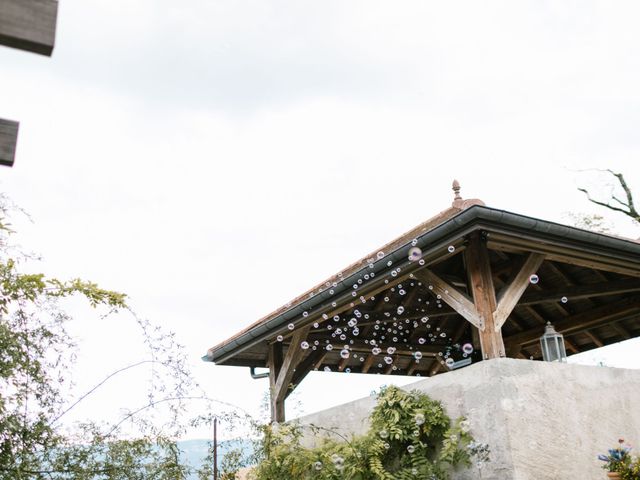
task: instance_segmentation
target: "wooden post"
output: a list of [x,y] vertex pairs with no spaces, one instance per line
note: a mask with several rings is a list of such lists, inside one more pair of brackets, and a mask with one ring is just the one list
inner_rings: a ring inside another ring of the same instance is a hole
[[272,422],[283,422],[285,418],[284,399],[278,401],[276,397],[276,382],[282,366],[283,358],[281,341],[270,345],[269,348],[269,365],[270,395],[271,417]]
[[282,359],[277,378],[273,378],[271,397],[272,405],[272,413],[276,414],[272,417],[272,421],[282,422],[285,421],[285,415],[284,402],[290,391],[290,385],[292,381],[297,367],[304,355],[305,350],[301,346],[302,341],[306,340],[310,330],[310,325],[296,329],[291,337],[286,354]]
[[54,47],[58,5],[57,0],[0,0],[0,44],[14,48],[44,55],[51,56]]
[[8,120],[0,119],[0,165],[3,165],[11,167],[14,163],[19,126],[18,122]]
[[505,356],[505,349],[501,329],[496,327],[494,316],[497,306],[496,296],[492,276],[488,250],[485,242],[477,232],[470,236],[469,244],[464,253],[469,277],[469,282],[476,310],[480,318],[479,333],[481,348],[484,359],[491,359]]

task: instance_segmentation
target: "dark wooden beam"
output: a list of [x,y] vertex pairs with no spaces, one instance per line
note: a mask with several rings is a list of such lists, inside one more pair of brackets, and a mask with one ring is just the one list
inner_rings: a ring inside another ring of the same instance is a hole
[[500,327],[495,323],[494,315],[497,305],[488,249],[485,242],[477,232],[470,236],[468,247],[465,252],[465,260],[469,277],[469,284],[473,297],[474,305],[480,320],[478,329],[483,358],[488,359],[505,357],[505,350]]
[[488,247],[493,250],[519,254],[534,252],[544,254],[547,260],[600,270],[628,275],[635,277],[640,277],[640,260],[627,260],[611,257],[606,257],[600,253],[571,249],[564,246],[550,243],[542,243],[535,239],[526,239],[493,232],[488,234]]
[[0,0],[0,44],[10,47],[43,55],[50,56],[54,48],[58,5],[57,0]]
[[526,289],[530,284],[530,278],[538,269],[544,260],[544,255],[532,253],[527,258],[522,266],[511,282],[502,289],[499,294],[497,300],[497,307],[494,313],[495,328],[500,329],[503,325],[520,299]]
[[361,370],[361,373],[368,373],[375,360],[375,355],[371,354],[366,357],[366,358]]
[[414,275],[429,287],[433,287],[433,292],[441,297],[443,301],[453,308],[454,310],[477,328],[479,328],[480,322],[479,313],[473,303],[468,297],[453,286],[449,284],[429,269],[423,268]]
[[559,302],[562,297],[573,300],[620,294],[640,291],[640,280],[636,279],[624,280],[600,283],[578,286],[571,286],[536,292],[528,293],[523,295],[518,305],[530,305],[553,302]]
[[626,340],[631,338],[631,335],[622,325],[618,324],[613,324],[612,327],[621,337]]
[[297,385],[299,385],[302,381],[318,362],[322,362],[328,353],[326,350],[316,350],[310,352],[298,365],[295,369],[291,382],[290,387],[285,394],[285,398],[289,396],[293,391]]
[[583,333],[598,347],[603,347],[604,343],[594,334],[587,330],[586,329]]
[[14,164],[18,133],[19,127],[19,123],[11,120],[0,119],[0,165],[9,166],[10,168]]
[[[373,344],[367,344],[359,340],[349,345],[349,350],[354,354],[369,354],[374,346]],[[437,354],[443,350],[447,345],[439,344],[427,343],[429,344],[419,345],[419,348],[424,356],[432,356]],[[398,344],[394,354],[398,356],[413,356],[414,352],[408,349],[408,345],[402,345]],[[307,338],[311,341],[318,337],[311,335]],[[384,356],[384,353],[379,354]]]
[[342,373],[347,366],[349,362],[350,358],[351,357],[346,357],[348,358],[342,358],[338,365],[338,371]]
[[[587,311],[570,316],[553,324],[557,332],[568,335],[592,328],[598,325],[618,321],[633,315],[640,315],[640,296],[633,296],[616,303],[616,305],[603,305]],[[537,341],[544,331],[544,325],[539,326],[513,335],[505,339],[505,343],[510,344],[516,343],[522,345],[533,343]]]
[[418,365],[417,361],[414,358],[409,364],[407,368],[407,375],[409,376],[413,375],[414,371],[417,369]]
[[283,422],[285,419],[284,398],[278,400],[276,393],[276,382],[282,366],[283,356],[283,347],[281,342],[277,342],[269,345],[268,359],[269,367],[270,392],[271,420],[273,422]]
[[290,383],[293,377],[295,369],[302,358],[305,351],[301,346],[302,341],[306,340],[311,326],[306,326],[295,331],[283,360],[282,365],[275,384],[275,394],[277,399],[284,399]]
[[436,375],[440,370],[443,370],[450,371],[450,370],[444,362],[438,357],[436,357],[433,363],[429,369],[428,374],[429,377]]
[[319,356],[319,358],[314,362],[312,366],[312,370],[317,370],[321,367],[324,362],[324,360],[328,354],[329,353],[325,350],[322,350],[323,354],[324,355]]

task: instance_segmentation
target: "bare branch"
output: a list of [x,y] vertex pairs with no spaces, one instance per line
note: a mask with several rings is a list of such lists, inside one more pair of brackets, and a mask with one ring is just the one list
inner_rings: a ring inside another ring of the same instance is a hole
[[587,190],[582,188],[578,188],[578,190],[586,194],[589,201],[600,206],[606,207],[607,208],[611,210],[617,211],[626,214],[624,215],[629,215],[629,211],[613,206],[608,203],[606,203],[596,200],[592,198]]
[[57,421],[71,410],[84,399],[91,394],[109,380],[109,379],[122,372],[140,365],[148,363],[155,363],[155,360],[145,360],[127,366],[117,370],[113,372],[80,397],[71,405],[52,420],[51,425],[55,424]]
[[[602,201],[592,198],[589,191],[584,188],[578,188],[578,190],[586,194],[589,201],[595,204],[606,208],[610,210],[620,212],[631,218],[636,222],[640,222],[640,215],[635,208],[633,198],[633,194],[622,173],[617,173],[609,169],[596,171],[606,171],[614,177],[616,178],[626,197],[626,201],[619,199],[616,195],[612,193],[609,201]],[[620,206],[615,206],[612,202],[616,203]]]

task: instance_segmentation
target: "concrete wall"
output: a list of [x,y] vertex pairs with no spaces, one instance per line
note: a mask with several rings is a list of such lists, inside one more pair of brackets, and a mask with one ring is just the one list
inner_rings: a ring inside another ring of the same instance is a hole
[[[477,441],[490,444],[491,460],[480,469],[475,466],[453,476],[457,480],[483,479],[514,480],[606,479],[606,475],[595,456],[613,446],[620,436],[634,445],[640,445],[640,370],[633,370],[528,361],[504,358],[486,361],[455,371],[417,382],[403,388],[420,390],[443,403],[450,417],[466,416]],[[301,418],[299,422],[334,429],[346,435],[364,433],[368,427],[367,418],[376,400],[369,397]]]

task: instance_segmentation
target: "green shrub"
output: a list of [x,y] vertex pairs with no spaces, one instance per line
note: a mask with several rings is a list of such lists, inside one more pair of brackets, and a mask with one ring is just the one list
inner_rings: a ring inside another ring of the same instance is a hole
[[[471,455],[477,455],[481,461],[487,460],[488,446],[474,442],[465,419],[461,417],[452,423],[440,403],[417,391],[407,392],[396,387],[386,387],[379,393],[377,404],[370,417],[370,429],[365,435],[342,439],[324,438],[320,446],[312,449],[305,448],[300,444],[303,433],[301,425],[291,424],[263,427],[264,434],[260,450],[260,461],[252,473],[254,480],[312,479],[317,480],[412,480],[419,479],[448,480],[451,471],[457,468],[471,466]],[[311,426],[315,433],[323,429]]]

